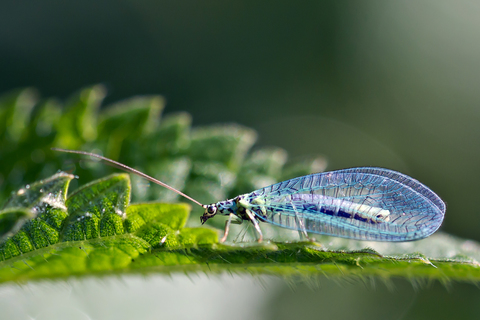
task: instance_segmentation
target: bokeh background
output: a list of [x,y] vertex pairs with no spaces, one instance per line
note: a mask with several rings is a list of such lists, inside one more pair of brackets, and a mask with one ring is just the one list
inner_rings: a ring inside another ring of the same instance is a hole
[[[291,158],[322,154],[328,159],[328,169],[362,166],[382,166],[402,171],[427,184],[447,202],[448,210],[442,230],[461,237],[480,240],[480,164],[480,3],[476,1],[425,0],[413,2],[391,1],[199,1],[108,0],[64,2],[48,1],[33,2],[2,0],[0,4],[0,92],[27,86],[37,87],[44,97],[55,96],[64,98],[85,85],[104,83],[110,91],[106,103],[141,94],[163,94],[167,101],[166,112],[185,111],[191,113],[195,126],[234,121],[259,131],[259,146],[273,145],[287,149]],[[308,319],[376,319],[477,318],[480,311],[480,289],[470,284],[420,283],[408,280],[316,279],[301,282],[273,278],[215,277],[177,275],[168,279],[164,277],[76,280],[59,284],[43,283],[24,286],[4,286],[0,288],[0,319],[109,319],[139,315],[146,320],[165,316],[185,318],[236,319],[289,319],[293,317]]]

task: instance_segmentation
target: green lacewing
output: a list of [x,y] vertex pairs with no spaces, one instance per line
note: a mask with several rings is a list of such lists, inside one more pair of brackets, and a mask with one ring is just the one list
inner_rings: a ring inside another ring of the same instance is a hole
[[105,161],[171,190],[205,209],[201,219],[202,224],[218,214],[229,216],[225,224],[225,230],[222,242],[226,240],[231,223],[240,223],[250,220],[258,235],[258,242],[264,238],[258,222],[263,222],[298,231],[308,238],[308,232],[359,240],[384,241],[412,241],[427,237],[436,231],[443,222],[446,206],[439,196],[420,182],[406,175],[392,170],[372,167],[363,167],[311,174],[277,183],[227,200],[205,205],[176,189],[135,169],[97,154],[81,151],[54,148],[53,150],[90,156]]

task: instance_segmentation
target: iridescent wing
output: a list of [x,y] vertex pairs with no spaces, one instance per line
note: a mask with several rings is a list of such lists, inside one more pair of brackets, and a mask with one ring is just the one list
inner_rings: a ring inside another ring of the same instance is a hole
[[251,209],[259,219],[282,227],[315,233],[361,240],[388,241],[410,241],[427,237],[439,228],[443,220],[445,212],[445,204],[433,191],[413,178],[391,170],[379,168],[362,167],[309,175],[281,182],[246,195],[245,200],[251,205]]

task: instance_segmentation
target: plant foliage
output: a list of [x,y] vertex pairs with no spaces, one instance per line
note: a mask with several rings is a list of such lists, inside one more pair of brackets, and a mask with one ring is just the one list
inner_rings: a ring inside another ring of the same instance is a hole
[[[154,199],[169,202],[177,202],[177,195],[168,190],[148,186],[144,181],[126,174],[109,174],[114,170],[93,160],[52,152],[50,147],[103,151],[106,156],[135,167],[181,190],[206,204],[259,188],[277,181],[321,170],[325,162],[321,159],[308,159],[286,165],[287,157],[285,150],[277,148],[250,150],[256,139],[254,130],[236,125],[222,125],[191,129],[189,115],[184,113],[169,115],[159,121],[164,102],[160,96],[135,97],[99,110],[106,92],[101,85],[80,90],[64,105],[53,99],[39,101],[33,89],[25,89],[9,93],[0,98],[0,151],[3,165],[0,178],[1,197],[4,203],[0,212],[0,282],[63,278],[71,276],[158,272],[164,273],[194,271],[209,272],[246,272],[254,274],[297,275],[307,276],[321,274],[331,275],[396,276],[448,280],[479,281],[480,247],[476,243],[438,234],[424,240],[405,244],[369,243],[322,237],[319,242],[266,242],[234,241],[234,234],[226,245],[218,244],[218,230],[212,226],[222,227],[224,221],[219,218],[211,226],[199,227],[199,211],[190,213],[190,205],[147,202]],[[292,232],[262,224],[268,239],[290,240]],[[79,179],[63,171],[55,173],[59,168],[79,174]],[[130,205],[131,195],[138,203]],[[68,194],[69,184],[76,190]],[[25,186],[26,181],[37,181]]]

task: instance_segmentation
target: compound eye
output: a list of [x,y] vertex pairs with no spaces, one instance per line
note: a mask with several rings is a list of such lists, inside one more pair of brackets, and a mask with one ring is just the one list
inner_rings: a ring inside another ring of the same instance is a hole
[[214,214],[216,211],[216,207],[212,206],[210,206],[207,208],[207,212],[210,214]]

